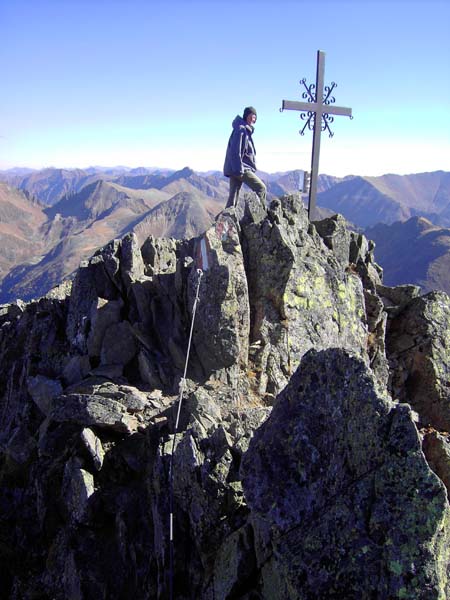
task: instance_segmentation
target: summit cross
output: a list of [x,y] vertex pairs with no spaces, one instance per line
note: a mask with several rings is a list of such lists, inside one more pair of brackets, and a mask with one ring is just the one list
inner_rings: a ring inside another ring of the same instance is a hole
[[328,125],[334,121],[333,115],[338,115],[352,117],[352,108],[333,106],[335,99],[331,94],[337,84],[332,81],[331,86],[324,86],[325,52],[317,51],[316,83],[307,86],[305,78],[300,81],[306,90],[302,95],[306,102],[283,100],[281,110],[296,110],[301,112],[301,119],[307,121],[300,132],[303,136],[306,128],[313,130],[313,141],[311,163],[311,177],[309,194],[308,213],[309,219],[312,220],[316,204],[321,132],[327,130],[330,138],[334,135]]

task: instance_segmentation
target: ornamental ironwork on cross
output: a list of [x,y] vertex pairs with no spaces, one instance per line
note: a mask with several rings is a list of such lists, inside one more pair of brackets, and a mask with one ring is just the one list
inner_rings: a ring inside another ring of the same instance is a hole
[[312,220],[316,203],[317,187],[320,147],[321,131],[327,131],[330,138],[334,135],[330,128],[330,124],[334,122],[334,115],[348,116],[352,119],[352,108],[334,106],[335,99],[332,94],[337,85],[333,81],[330,86],[324,86],[325,56],[324,52],[318,50],[317,55],[316,84],[307,85],[305,78],[300,81],[305,90],[301,95],[306,102],[283,100],[281,110],[296,110],[301,112],[300,117],[305,123],[299,134],[304,135],[306,129],[313,131],[313,142],[311,164],[311,169],[308,210],[309,219]]

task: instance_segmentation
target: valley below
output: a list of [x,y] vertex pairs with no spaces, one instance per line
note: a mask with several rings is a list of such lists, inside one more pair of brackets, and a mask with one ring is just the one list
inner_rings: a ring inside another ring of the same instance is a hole
[[[197,173],[188,167],[178,170],[117,168],[57,169],[0,172],[0,300],[3,304],[21,299],[26,301],[43,296],[53,288],[72,278],[80,263],[111,240],[134,231],[141,245],[150,236],[161,238],[189,239],[204,232],[224,208],[228,194],[228,180],[219,173]],[[350,176],[339,178],[323,175],[319,177],[317,220],[339,212],[356,231],[364,232],[376,245],[375,255],[384,272],[384,281],[389,285],[412,283],[420,286],[424,291],[439,290],[450,292],[449,266],[450,214],[450,173],[438,171],[433,173],[371,177]],[[297,193],[303,172],[292,171],[286,173],[260,174],[267,185],[269,201],[284,194]]]

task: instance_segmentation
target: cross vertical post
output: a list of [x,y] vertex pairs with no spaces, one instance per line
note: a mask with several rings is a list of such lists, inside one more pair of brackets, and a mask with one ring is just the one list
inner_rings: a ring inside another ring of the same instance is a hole
[[[313,140],[311,162],[311,181],[309,193],[308,214],[310,222],[312,219],[316,204],[317,186],[318,181],[319,161],[321,136],[322,106],[317,105],[313,133]],[[324,63],[325,61],[323,52],[318,51],[317,55],[316,78],[316,105],[323,96],[324,76]],[[318,125],[316,124],[318,120]]]
[[331,86],[324,87],[325,53],[318,50],[317,55],[316,83],[307,86],[305,78],[300,81],[306,91],[301,95],[307,102],[302,102],[283,100],[281,110],[296,110],[301,112],[300,118],[307,121],[300,132],[303,136],[306,128],[313,130],[313,140],[311,162],[311,181],[309,193],[308,216],[312,220],[316,204],[317,186],[318,181],[321,132],[327,130],[330,137],[334,136],[328,125],[334,121],[333,115],[339,115],[352,117],[352,108],[330,106],[335,103],[335,99],[331,94],[336,85],[333,81]]

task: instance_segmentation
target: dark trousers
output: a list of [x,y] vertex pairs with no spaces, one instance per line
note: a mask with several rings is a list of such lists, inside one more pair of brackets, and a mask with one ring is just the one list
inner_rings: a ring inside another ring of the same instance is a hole
[[258,196],[264,209],[266,208],[266,187],[262,180],[254,174],[251,170],[246,170],[241,178],[230,176],[230,189],[228,201],[225,208],[236,207],[239,197],[239,193],[243,182],[254,191]]

